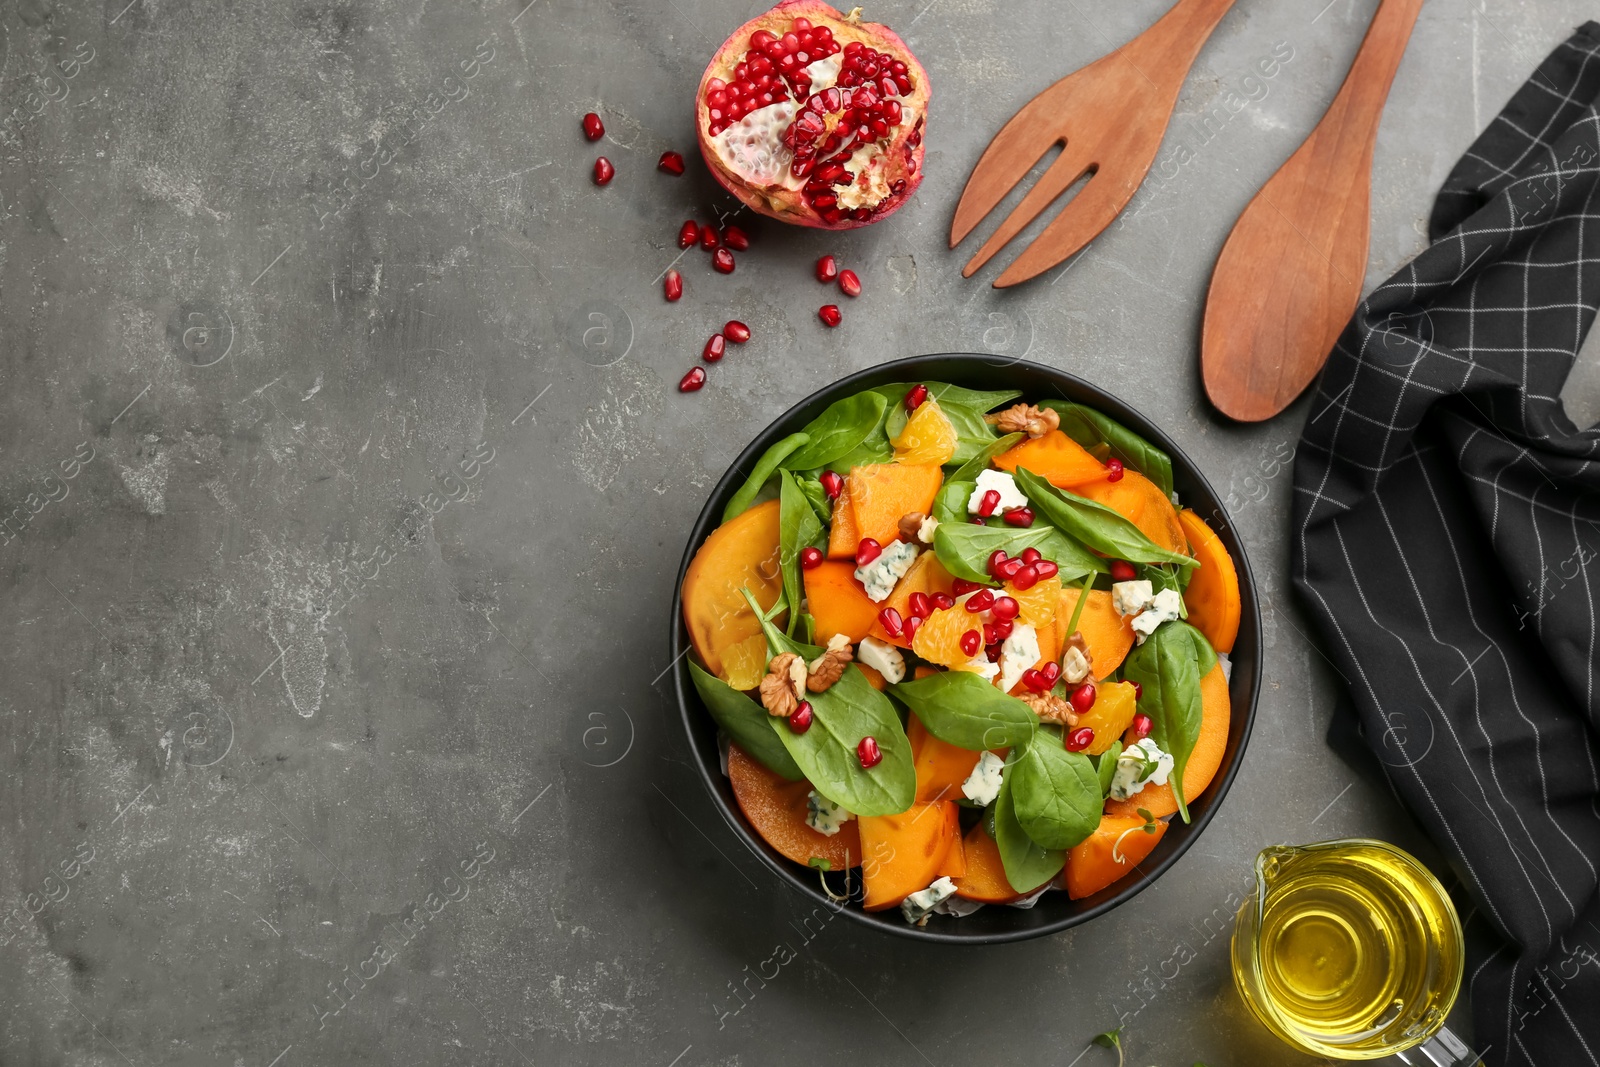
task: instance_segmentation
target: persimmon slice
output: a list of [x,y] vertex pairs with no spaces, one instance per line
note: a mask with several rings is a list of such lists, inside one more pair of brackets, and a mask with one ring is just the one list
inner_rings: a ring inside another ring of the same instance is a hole
[[774,499],[754,506],[718,527],[700,547],[686,572],[682,590],[682,610],[692,645],[707,671],[724,679],[723,651],[760,632],[760,624],[739,591],[748,587],[762,608],[769,608],[780,598],[782,586],[779,553],[779,502]]
[[815,569],[801,570],[808,609],[815,622],[815,643],[821,647],[835,634],[845,634],[853,644],[872,631],[879,608],[868,596],[854,576],[854,561],[824,560]]
[[862,851],[857,820],[847,821],[836,835],[826,836],[810,828],[806,822],[808,798],[813,786],[805,780],[790,782],[764,767],[736,744],[730,744],[728,760],[729,779],[737,801],[746,819],[764,840],[791,861],[806,865],[814,858],[826,860],[832,870],[844,870],[862,862]]
[[1071,488],[1105,477],[1106,468],[1100,461],[1062,431],[1053,430],[1038,438],[1024,440],[994,458],[993,463],[997,468],[1014,473],[1018,467],[1025,468],[1060,488]]
[[909,894],[928,887],[939,875],[955,836],[951,828],[959,824],[950,809],[956,806],[950,801],[916,802],[906,812],[895,815],[858,817],[865,891],[863,909],[870,911],[880,910],[897,905]]
[[[1227,680],[1219,663],[1201,680],[1202,706],[1202,722],[1199,737],[1187,764],[1183,778],[1186,802],[1191,806],[1210,784],[1221,765],[1228,736],[1231,714],[1231,704]],[[1169,783],[1161,786],[1149,785],[1127,801],[1108,800],[1104,809],[1108,815],[1133,816],[1140,807],[1149,810],[1157,819],[1177,812],[1176,798]],[[1135,738],[1126,733],[1124,743],[1129,745]]]
[[1155,544],[1170,551],[1187,554],[1188,548],[1182,527],[1169,497],[1153,482],[1134,470],[1125,470],[1122,478],[1114,482],[1104,478],[1083,483],[1071,490],[1079,495],[1112,508],[1135,525]]
[[1104,816],[1096,829],[1088,838],[1068,851],[1063,877],[1064,883],[1072,900],[1093,895],[1124,877],[1150,854],[1165,834],[1168,824],[1158,819],[1153,832],[1144,832],[1145,819],[1141,816]]
[[1188,622],[1198,628],[1218,652],[1231,652],[1238,633],[1242,608],[1238,575],[1233,560],[1217,534],[1193,510],[1185,509],[1178,514],[1191,548],[1191,554],[1202,565],[1194,573],[1183,596],[1189,613]]
[[986,903],[1005,903],[1017,900],[1023,897],[1007,881],[998,848],[980,821],[967,832],[962,842],[967,873],[953,880],[957,883],[957,896],[969,900]]
[[[1136,636],[1131,625],[1131,619],[1119,615],[1113,606],[1111,592],[1092,589],[1077,624],[1092,657],[1092,667],[1095,677],[1107,677],[1119,666],[1133,646]],[[1069,633],[1066,628],[1073,618],[1081,590],[1078,586],[1070,585],[1062,589],[1060,601],[1053,620],[1053,626],[1059,647],[1064,651]]]

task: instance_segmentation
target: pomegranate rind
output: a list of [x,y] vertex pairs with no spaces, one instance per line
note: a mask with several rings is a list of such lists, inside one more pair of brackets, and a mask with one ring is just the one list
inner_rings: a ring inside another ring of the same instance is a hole
[[[909,47],[893,30],[883,24],[855,21],[821,0],[786,0],[741,26],[722,44],[703,74],[695,95],[697,142],[709,170],[721,185],[752,210],[787,223],[830,230],[856,229],[878,222],[897,211],[919,188],[924,171],[925,129],[931,92],[927,74]],[[713,147],[707,98],[708,84],[714,77],[727,81],[747,50],[751,35],[761,29],[781,37],[797,17],[809,19],[813,25],[828,25],[840,49],[853,40],[881,52],[891,53],[906,64],[913,92],[896,98],[914,116],[913,127],[919,134],[913,147],[905,142],[909,133],[896,137],[884,159],[884,184],[904,181],[903,187],[878,203],[868,219],[847,218],[829,223],[804,201],[800,188],[781,183],[754,185],[727,165]]]

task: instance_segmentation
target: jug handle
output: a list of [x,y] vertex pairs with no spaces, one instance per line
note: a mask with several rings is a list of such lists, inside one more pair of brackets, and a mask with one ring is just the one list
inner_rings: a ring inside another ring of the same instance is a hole
[[1398,1060],[1413,1067],[1473,1067],[1480,1063],[1480,1058],[1463,1041],[1447,1028],[1441,1028],[1435,1035],[1418,1047],[1395,1054]]

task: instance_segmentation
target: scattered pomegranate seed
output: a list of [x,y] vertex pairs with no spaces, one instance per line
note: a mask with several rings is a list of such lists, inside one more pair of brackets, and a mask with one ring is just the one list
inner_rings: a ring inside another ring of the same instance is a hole
[[1029,589],[1038,582],[1039,577],[1036,565],[1026,564],[1018,568],[1015,574],[1011,576],[1010,581],[1014,588],[1020,591]]
[[723,334],[717,333],[710,337],[703,348],[702,357],[706,362],[716,362],[722,360],[726,347],[726,342]]
[[1011,558],[1003,561],[995,567],[995,576],[1002,581],[1010,581],[1027,566],[1020,558]]
[[829,304],[819,308],[818,315],[822,322],[829,327],[836,327],[842,322],[842,316],[838,306]]
[[909,643],[913,641],[917,628],[921,625],[924,620],[915,616],[904,619],[903,634],[903,639]]
[[724,228],[722,235],[723,244],[736,251],[746,251],[750,245],[749,237],[741,228],[735,225],[729,225]]
[[684,222],[678,234],[678,246],[682,249],[686,249],[694,245],[700,238],[700,229],[697,223],[692,219]]
[[1024,528],[1031,527],[1035,516],[1031,509],[1024,507],[1014,507],[1006,510],[1002,515],[1003,520],[1010,526]]
[[1123,463],[1119,460],[1113,457],[1108,459],[1105,465],[1107,470],[1107,480],[1111,482],[1116,482],[1122,480],[1125,470]]
[[957,597],[985,588],[982,583],[974,582],[959,578],[953,578],[953,594]]
[[945,610],[954,606],[954,599],[950,594],[942,592],[938,592],[933,594],[931,598],[935,609]]
[[735,260],[732,252],[725,248],[719,248],[714,252],[712,263],[714,269],[723,274],[732,274],[735,269]]
[[1109,567],[1110,576],[1114,582],[1133,581],[1136,576],[1136,571],[1131,563],[1121,560],[1112,560]]
[[994,619],[1003,621],[1015,619],[1020,613],[1020,606],[1016,600],[1009,596],[1000,596],[995,599],[991,609]]
[[1142,699],[1143,691],[1142,686],[1139,682],[1130,680],[1130,683],[1134,688],[1136,699]]
[[816,261],[815,272],[816,277],[819,282],[827,283],[834,280],[838,274],[837,260],[831,255],[824,255]]
[[813,713],[811,704],[807,701],[802,701],[788,718],[788,723],[792,731],[797,734],[804,734],[810,727],[813,720]]
[[1045,680],[1044,676],[1039,669],[1030,668],[1023,673],[1021,680],[1026,687],[1036,692],[1047,692],[1051,687],[1051,683]]
[[844,483],[843,477],[836,472],[829,470],[824,470],[818,478],[830,500],[837,500],[842,492]]
[[589,112],[582,116],[582,126],[584,134],[589,141],[596,141],[604,136],[605,130],[602,120],[595,112]]
[[998,490],[991,489],[984,492],[976,512],[977,516],[986,519],[994,514],[1000,500],[1000,494]]
[[1014,620],[1000,620],[987,625],[994,627],[995,640],[1002,642],[1012,634],[1015,624]]
[[908,599],[908,608],[911,615],[920,618],[924,618],[930,615],[932,611],[932,605],[929,595],[924,592],[918,591],[912,593]]
[[965,609],[970,613],[979,613],[990,609],[996,600],[992,590],[985,588],[981,588],[968,598],[965,604]]
[[869,769],[877,765],[883,759],[878,744],[872,736],[867,736],[862,738],[858,744],[857,750],[858,758],[863,768]]
[[905,407],[908,412],[914,412],[925,400],[928,394],[927,385],[919,383],[909,390],[904,400]]
[[959,641],[962,652],[970,658],[977,654],[982,644],[981,633],[975,629],[964,632]]
[[1074,689],[1071,693],[1069,698],[1075,710],[1081,714],[1086,713],[1093,707],[1096,699],[1096,687],[1091,683],[1085,682]]
[[698,391],[704,384],[706,380],[706,374],[704,369],[698,366],[690,369],[679,382],[678,386],[679,392],[689,392]]
[[985,645],[984,650],[986,658],[990,663],[997,663],[1001,657],[1002,651],[1001,644],[997,642]]
[[998,578],[998,568],[1005,563],[1008,558],[1006,552],[1002,549],[996,549],[989,555],[986,565],[986,569],[989,574]]
[[823,562],[823,553],[814,546],[809,546],[801,550],[800,561],[804,570],[813,570]]
[[1059,573],[1059,567],[1055,562],[1048,560],[1041,559],[1032,564],[1039,579],[1044,580],[1054,577]]
[[683,293],[683,282],[682,275],[675,269],[669,269],[665,275],[663,285],[665,299],[670,302],[674,302],[680,299]]
[[611,181],[615,173],[615,169],[611,162],[604,156],[599,156],[595,161],[593,169],[593,180],[596,185],[603,186]]
[[839,273],[838,280],[840,289],[848,296],[853,298],[859,296],[861,292],[861,284],[859,278],[853,270],[846,269]]
[[1041,674],[1048,684],[1048,686],[1053,686],[1060,677],[1061,671],[1060,664],[1054,661],[1046,662],[1044,667],[1040,668]]
[[978,525],[987,525],[984,519],[977,516],[973,516],[968,520],[969,524]]
[[675,151],[668,150],[662,153],[658,161],[658,169],[666,173],[676,176],[681,176],[685,171],[685,161],[683,156]]
[[890,637],[898,638],[902,636],[904,631],[904,621],[899,611],[891,606],[882,608],[877,615],[877,620]]
[[701,226],[699,235],[701,247],[708,252],[716,250],[721,244],[715,225],[708,223]]
[[1084,750],[1093,743],[1095,735],[1093,728],[1085,726],[1071,731],[1065,739],[1065,747],[1068,751],[1077,752]]
[[1140,713],[1134,716],[1131,725],[1135,737],[1142,740],[1150,734],[1153,729],[1153,722],[1150,716]]
[[857,567],[866,567],[882,554],[882,546],[873,538],[864,538],[859,541],[855,556]]
[[729,320],[721,331],[728,341],[739,344],[747,342],[751,336],[750,328],[745,324],[737,320]]

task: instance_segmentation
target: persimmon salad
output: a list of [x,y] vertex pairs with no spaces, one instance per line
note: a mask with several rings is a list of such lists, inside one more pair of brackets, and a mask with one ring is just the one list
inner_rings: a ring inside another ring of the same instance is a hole
[[860,868],[861,905],[869,911],[900,906],[908,923],[997,903],[1028,904],[1049,887],[1088,898],[1128,875],[1211,782],[1222,761],[1230,714],[1226,665],[1239,625],[1241,600],[1234,563],[1216,534],[1173,494],[1170,457],[1129,429],[1084,404],[926,382],[880,386],[840,400],[764,452],[687,569],[680,599],[694,654],[688,667],[701,699],[727,740],[727,773],[742,813],[782,856],[827,873]]

